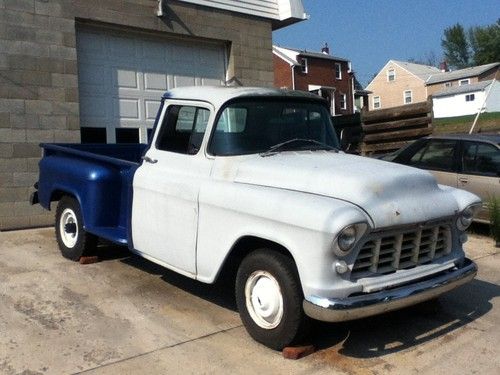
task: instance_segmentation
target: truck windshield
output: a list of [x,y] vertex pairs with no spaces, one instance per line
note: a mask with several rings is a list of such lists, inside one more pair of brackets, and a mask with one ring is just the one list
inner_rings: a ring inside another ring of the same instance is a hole
[[254,99],[232,103],[224,108],[218,118],[208,151],[213,155],[224,156],[297,150],[325,150],[338,149],[339,145],[327,108],[319,103],[307,101],[287,101],[269,98],[270,99]]

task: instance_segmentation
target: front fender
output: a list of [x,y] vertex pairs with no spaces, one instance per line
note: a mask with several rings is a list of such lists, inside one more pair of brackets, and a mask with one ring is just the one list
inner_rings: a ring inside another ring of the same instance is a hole
[[359,222],[371,222],[370,218],[361,209],[347,202],[327,197],[282,189],[226,182],[212,182],[201,187],[199,201],[199,223],[197,247],[197,279],[210,283],[214,281],[235,243],[244,236],[252,236],[278,243],[287,249],[295,260],[305,294],[321,284],[323,279],[331,277],[334,258],[332,250],[332,243],[337,233],[347,225]]

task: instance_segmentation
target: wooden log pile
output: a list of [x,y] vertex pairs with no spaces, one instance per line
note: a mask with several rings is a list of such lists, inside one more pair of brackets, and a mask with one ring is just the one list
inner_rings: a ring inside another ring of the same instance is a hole
[[361,119],[361,124],[363,133],[362,140],[360,144],[360,151],[361,155],[381,154],[394,151],[404,146],[412,141],[432,133],[432,101],[427,101],[391,108],[362,112]]

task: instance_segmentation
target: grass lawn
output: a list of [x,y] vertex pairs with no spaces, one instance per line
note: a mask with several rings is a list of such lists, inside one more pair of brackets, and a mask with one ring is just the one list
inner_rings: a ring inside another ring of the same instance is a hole
[[[433,119],[434,130],[433,134],[456,133],[468,133],[474,121],[475,115],[469,115],[467,116],[451,117],[445,118]],[[500,132],[500,112],[494,112],[492,113],[482,113],[479,118],[475,128],[475,132]]]

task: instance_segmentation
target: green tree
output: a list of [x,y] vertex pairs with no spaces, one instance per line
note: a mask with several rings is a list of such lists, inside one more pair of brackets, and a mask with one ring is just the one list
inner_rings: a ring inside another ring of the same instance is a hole
[[483,27],[473,27],[469,29],[469,41],[473,54],[473,60],[475,65],[481,65],[500,61],[500,19],[494,24]]
[[444,56],[450,66],[457,69],[461,69],[472,65],[470,44],[463,26],[458,23],[445,29],[443,37],[441,41]]

